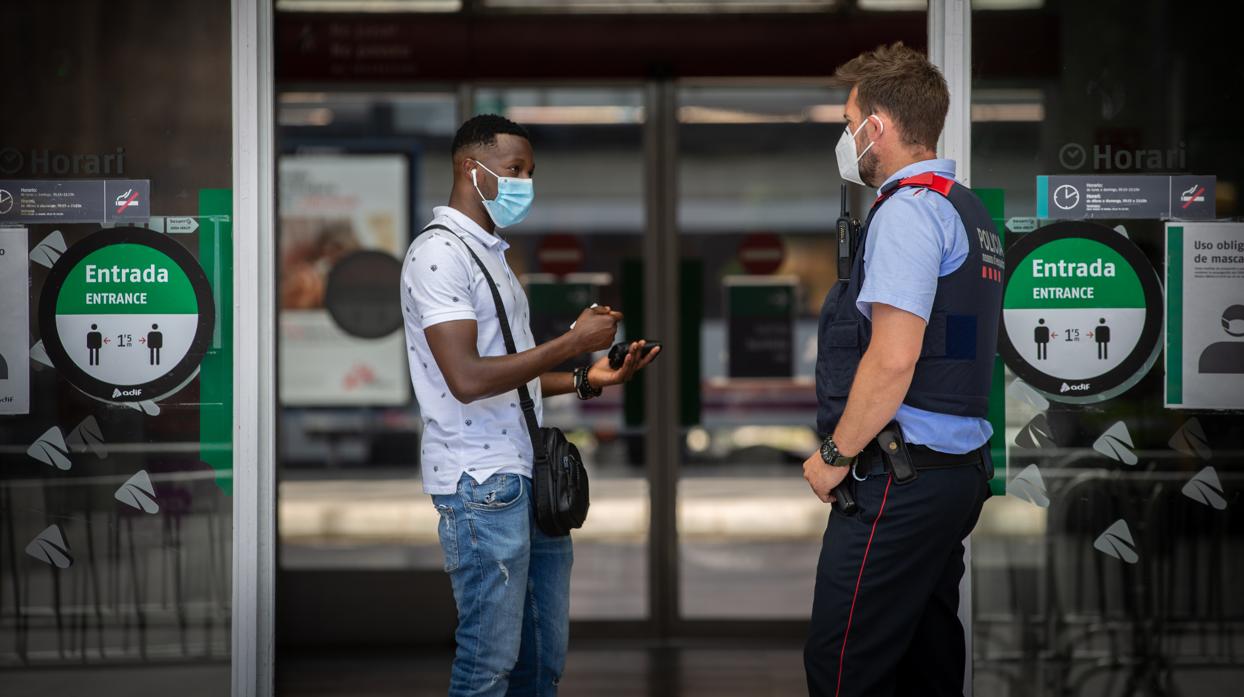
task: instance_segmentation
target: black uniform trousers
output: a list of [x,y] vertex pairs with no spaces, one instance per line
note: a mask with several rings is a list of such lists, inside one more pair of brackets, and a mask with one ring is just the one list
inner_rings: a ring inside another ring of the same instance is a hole
[[973,530],[989,491],[982,466],[961,466],[953,468],[922,470],[916,480],[900,486],[878,467],[862,483],[847,475],[862,511],[853,517],[831,512],[818,565],[810,634],[805,647],[805,663],[811,697],[962,696],[965,659],[964,630],[958,618],[960,581],[964,572],[962,540]]

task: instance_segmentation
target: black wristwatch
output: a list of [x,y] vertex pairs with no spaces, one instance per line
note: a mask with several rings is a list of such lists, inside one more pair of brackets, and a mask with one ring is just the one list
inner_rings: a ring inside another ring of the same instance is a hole
[[588,400],[599,396],[603,393],[603,388],[596,388],[591,385],[588,378],[589,367],[578,367],[573,372],[573,380],[575,392],[577,396],[580,400]]
[[857,456],[848,457],[841,454],[831,435],[826,436],[821,444],[820,451],[821,456],[828,465],[835,467],[850,467],[856,460]]

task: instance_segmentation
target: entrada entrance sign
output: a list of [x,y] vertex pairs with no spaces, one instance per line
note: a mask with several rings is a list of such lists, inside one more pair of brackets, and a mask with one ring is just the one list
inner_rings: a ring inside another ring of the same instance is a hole
[[1124,235],[1096,223],[1061,221],[1020,237],[1007,253],[1008,272],[999,349],[1008,366],[1026,382],[1056,400],[1067,402],[1103,401],[1127,389],[1152,366],[1160,347],[1162,316],[1161,290],[1155,271],[1142,252]]
[[51,270],[40,302],[40,329],[47,352],[57,369],[75,386],[99,400],[117,402],[155,400],[175,392],[194,376],[212,335],[215,314],[208,281],[200,266],[185,248],[167,236],[141,228],[119,228],[97,232],[67,250]]

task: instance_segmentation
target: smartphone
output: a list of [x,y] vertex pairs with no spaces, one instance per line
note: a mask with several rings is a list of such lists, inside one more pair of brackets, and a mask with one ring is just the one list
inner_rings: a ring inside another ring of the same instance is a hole
[[[609,364],[611,369],[618,370],[623,364],[631,342],[619,342],[612,347],[609,352]],[[659,341],[647,341],[640,352],[640,359],[646,358],[651,351],[663,344]]]

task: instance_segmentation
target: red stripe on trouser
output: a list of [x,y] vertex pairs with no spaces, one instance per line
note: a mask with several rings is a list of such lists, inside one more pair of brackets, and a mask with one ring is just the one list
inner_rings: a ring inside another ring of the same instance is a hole
[[850,608],[847,625],[844,632],[843,643],[840,655],[839,667],[835,697],[840,694],[845,653],[850,629],[862,579],[870,548],[879,522],[884,512],[889,490],[893,480],[891,476],[887,481],[881,504],[876,518],[871,529],[869,538],[867,542]]

